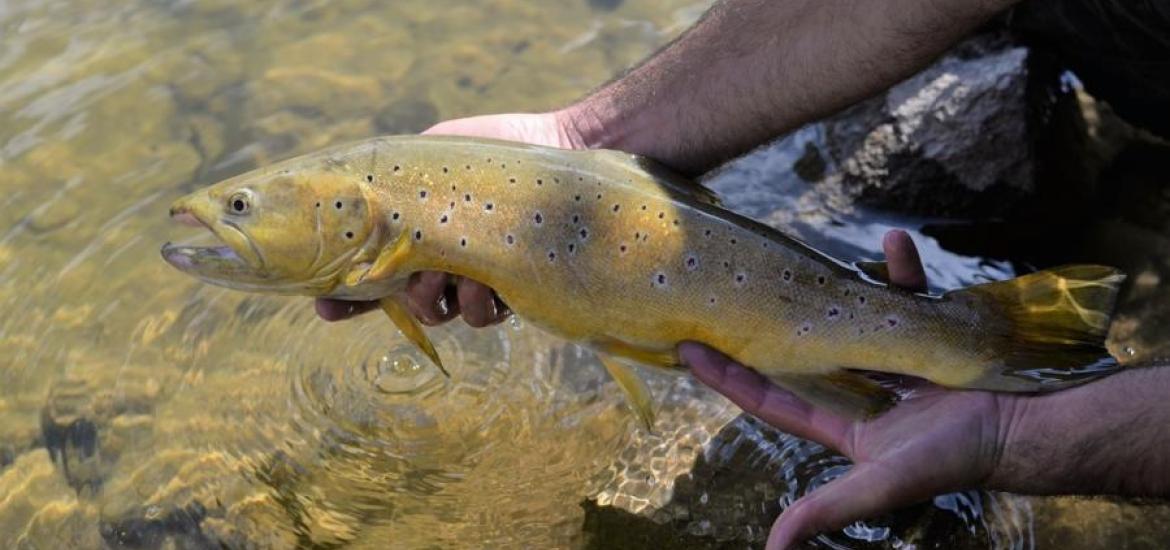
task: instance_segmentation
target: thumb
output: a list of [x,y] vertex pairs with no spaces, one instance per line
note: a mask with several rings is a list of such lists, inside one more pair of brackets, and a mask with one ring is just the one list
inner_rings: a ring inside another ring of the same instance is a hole
[[821,532],[842,527],[854,521],[875,516],[908,502],[902,502],[907,493],[900,483],[900,475],[876,463],[868,463],[855,466],[847,473],[800,499],[787,508],[774,523],[766,546],[767,550],[784,550]]

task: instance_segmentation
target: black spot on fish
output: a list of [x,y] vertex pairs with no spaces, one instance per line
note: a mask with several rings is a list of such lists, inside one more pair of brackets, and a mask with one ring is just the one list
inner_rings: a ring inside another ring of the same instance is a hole
[[619,246],[619,250],[621,253],[625,253],[628,249],[627,245],[623,244]]
[[467,245],[467,239],[466,237],[462,237],[460,241],[460,246],[462,247],[466,247]]
[[782,272],[782,279],[785,281],[790,281],[793,279],[793,275],[790,269],[784,269]]
[[581,228],[579,231],[579,235],[581,240],[584,240],[588,238],[588,234],[589,234],[588,230],[585,228]]
[[740,284],[741,286],[746,280],[746,275],[742,273],[738,273],[740,274],[736,274],[735,279],[736,283]]
[[335,208],[339,210],[343,209],[343,205],[342,201],[336,201],[335,204]]
[[420,198],[421,198],[425,199],[427,196],[427,191],[425,190],[420,190],[419,193]]
[[367,182],[372,182],[374,181],[374,177],[372,174],[368,174],[366,177]]
[[444,174],[448,173],[449,172],[449,168],[445,166],[444,165],[441,169]]
[[543,180],[539,178],[536,181],[536,183],[538,186],[543,184]]
[[507,234],[505,238],[506,244],[510,245],[514,244],[515,240],[513,235],[511,234]]
[[347,239],[351,239],[354,237],[354,233],[352,231],[348,231],[344,234]]
[[641,205],[641,210],[645,211],[646,209],[647,211],[647,205]]
[[392,220],[396,221],[399,220],[400,216],[400,213],[398,212],[393,212],[392,216]]
[[315,208],[320,208],[321,206],[321,202],[317,201],[315,206],[317,207]]
[[471,197],[470,194],[465,194],[464,197],[465,202],[469,202],[471,201]]
[[836,307],[830,307],[826,315],[831,319],[837,318],[840,314],[840,310]]
[[601,200],[602,198],[602,193],[601,195],[600,193],[596,195],[597,200]]
[[422,234],[421,230],[416,229],[414,235],[415,240],[417,241],[421,241],[422,239]]
[[537,211],[534,216],[534,221],[536,225],[541,225],[543,222],[543,217],[541,213]]
[[440,217],[439,223],[440,221],[440,224],[446,224],[448,221],[448,215],[444,214]]
[[679,221],[678,219],[675,219],[671,221],[674,226],[678,226],[679,225]]
[[887,317],[886,320],[887,325],[892,328],[897,326],[899,323],[898,319],[893,317]]
[[579,215],[575,214],[574,214],[571,219],[573,224],[575,224],[579,223],[579,219],[580,219]]
[[581,195],[575,195],[574,200],[576,201],[580,201],[581,199]]
[[704,231],[704,236],[706,237],[710,237],[712,233],[713,232],[709,229],[708,229]]
[[555,251],[550,250],[547,255],[549,261],[555,261],[556,255]]
[[516,179],[514,178],[509,178],[509,183],[516,183]]
[[398,165],[394,165],[393,167],[393,171],[396,172],[400,171],[400,166]]
[[570,243],[567,247],[569,253],[574,253],[576,245],[574,243]]
[[618,212],[620,208],[620,204],[614,204],[613,207],[613,212]]
[[697,258],[693,256],[690,256],[686,258],[685,264],[688,269],[692,271],[697,268],[698,262]]
[[733,238],[730,239],[730,244],[734,245],[737,244],[737,239]]
[[730,262],[725,260],[725,261],[722,262],[723,267],[726,269],[726,268],[730,268]]
[[453,209],[455,206],[455,201],[451,201],[449,204],[449,208]]
[[826,277],[822,275],[817,277],[817,281],[818,285],[822,285],[826,284]]
[[858,300],[859,304],[864,305],[866,302],[866,297],[864,296],[858,296]]
[[664,219],[665,215],[665,213],[663,212],[659,212],[658,217],[660,219]]
[[467,164],[469,165],[465,165],[465,169],[467,170],[471,170],[471,165]]
[[485,204],[485,210],[491,211],[492,209],[493,211],[493,203],[489,202]]

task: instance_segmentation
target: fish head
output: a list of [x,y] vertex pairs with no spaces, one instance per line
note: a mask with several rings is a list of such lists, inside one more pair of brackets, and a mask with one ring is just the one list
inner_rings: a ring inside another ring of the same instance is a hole
[[316,296],[325,295],[335,286],[362,250],[371,244],[377,228],[361,183],[355,177],[325,167],[284,169],[278,166],[238,176],[193,193],[176,201],[170,209],[170,216],[181,223],[208,228],[224,245],[208,247],[166,245],[161,252],[165,260],[178,269],[211,284],[255,292]]

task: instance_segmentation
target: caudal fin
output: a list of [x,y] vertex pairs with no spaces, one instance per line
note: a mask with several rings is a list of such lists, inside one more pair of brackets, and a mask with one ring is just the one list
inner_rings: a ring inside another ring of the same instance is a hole
[[948,293],[954,299],[969,300],[977,306],[989,308],[994,316],[1002,320],[1002,326],[990,329],[1001,333],[996,343],[998,364],[989,365],[987,375],[967,386],[980,389],[1023,392],[1055,390],[1085,382],[1116,371],[1121,367],[1104,345],[1119,288],[1126,276],[1115,268],[1093,265],[1072,265],[1037,272],[1013,279],[974,286]]

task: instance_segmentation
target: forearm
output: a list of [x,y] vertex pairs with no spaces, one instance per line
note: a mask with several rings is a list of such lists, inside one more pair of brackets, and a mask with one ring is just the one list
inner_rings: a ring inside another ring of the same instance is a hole
[[1157,497],[1170,497],[1170,366],[1128,370],[1083,386],[1041,397],[1020,400],[1006,422],[1005,445],[988,484],[993,488],[1031,494],[1098,494]]
[[715,5],[695,27],[634,70],[560,113],[589,146],[619,149],[651,156],[685,172],[700,173],[769,139],[857,102],[913,74],[1013,0],[724,0]]

